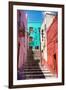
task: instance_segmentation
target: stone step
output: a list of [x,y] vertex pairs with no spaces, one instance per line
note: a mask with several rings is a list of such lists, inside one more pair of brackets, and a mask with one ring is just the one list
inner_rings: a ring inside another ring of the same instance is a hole
[[51,73],[46,73],[44,72],[45,77],[46,76],[49,75],[53,76],[53,74]]
[[36,75],[32,76],[28,75],[27,74],[26,79],[41,79],[39,78],[43,79],[42,78],[44,79],[45,77],[43,75],[39,76]]
[[24,65],[26,66],[27,65],[33,66],[31,65],[38,65],[38,62],[34,61],[35,62],[26,62],[28,63]]
[[26,69],[39,69],[38,66],[32,67],[34,66],[30,67],[31,66],[27,67],[29,66],[23,68]]
[[56,75],[52,73],[51,72],[48,68],[47,65],[43,66],[39,65],[42,71],[46,78],[55,77],[56,77]]
[[30,75],[34,74],[32,75],[37,74],[35,75],[40,74],[44,74],[42,72],[38,72],[32,71],[33,72],[26,71],[28,72],[20,72],[18,73],[27,74],[32,74]]
[[[24,68],[24,71],[41,71],[41,69],[37,68],[36,69],[32,68],[33,69]],[[42,71],[46,72],[50,72],[51,71],[45,70]]]
[[44,75],[40,74],[36,74],[30,75],[28,74],[27,73],[26,78],[45,78]]

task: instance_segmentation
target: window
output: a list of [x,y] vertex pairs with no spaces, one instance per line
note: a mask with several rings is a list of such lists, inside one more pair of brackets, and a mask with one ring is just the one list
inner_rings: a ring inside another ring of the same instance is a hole
[[33,41],[33,37],[29,37],[29,42]]
[[36,46],[35,49],[39,49],[39,46]]
[[54,58],[56,61],[56,54],[54,54]]
[[33,32],[33,27],[29,27],[29,32]]

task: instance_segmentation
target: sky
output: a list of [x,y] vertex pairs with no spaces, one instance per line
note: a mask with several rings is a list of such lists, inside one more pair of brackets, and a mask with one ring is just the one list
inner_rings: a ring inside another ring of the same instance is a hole
[[31,10],[27,10],[29,11],[26,11],[28,19],[28,23],[33,22],[38,22],[42,23],[44,16],[43,12],[41,11],[37,11],[33,10],[35,11]]

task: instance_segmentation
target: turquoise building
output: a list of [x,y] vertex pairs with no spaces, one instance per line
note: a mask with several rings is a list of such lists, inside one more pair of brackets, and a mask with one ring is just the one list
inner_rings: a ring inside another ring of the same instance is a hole
[[28,14],[27,18],[28,16],[28,25],[27,23],[29,36],[31,39],[30,43],[29,41],[29,46],[33,47],[31,48],[39,49],[40,47],[40,29],[42,24],[43,18],[43,16],[42,11],[29,11],[31,10],[27,11],[27,16]]
[[28,23],[28,27],[29,37],[32,37],[32,41],[30,43],[29,41],[29,46],[32,46],[34,48],[39,48],[40,44],[40,30],[41,24],[40,23],[32,22],[33,23]]

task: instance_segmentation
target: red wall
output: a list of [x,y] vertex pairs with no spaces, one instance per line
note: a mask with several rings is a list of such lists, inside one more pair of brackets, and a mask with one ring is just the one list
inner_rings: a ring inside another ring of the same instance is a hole
[[58,63],[58,21],[57,17],[55,17],[50,27],[48,28],[47,33],[47,50],[48,60],[47,61],[49,69],[54,73],[56,73],[58,76],[58,65],[57,67]]

